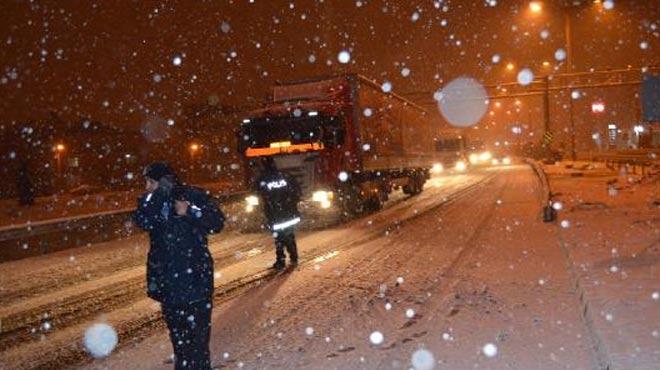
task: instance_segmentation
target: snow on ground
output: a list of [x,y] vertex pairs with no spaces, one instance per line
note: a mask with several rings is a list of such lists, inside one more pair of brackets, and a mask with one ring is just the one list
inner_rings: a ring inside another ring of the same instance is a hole
[[[144,328],[157,327],[159,313],[158,306],[144,296],[143,278],[146,247],[144,236],[54,253],[49,255],[1,264],[4,306],[0,312],[5,324],[0,340],[9,346],[0,355],[0,364],[20,364],[24,368],[50,366],[58,361],[77,361],[81,359],[78,349],[83,331],[98,320],[112,324],[118,330],[120,338],[141,335]],[[216,260],[216,287],[219,292],[241,283],[242,279],[267,271],[273,259],[271,238],[266,234],[225,233],[211,239],[211,250]],[[409,202],[397,195],[388,206],[391,210],[411,216],[443,201],[443,197],[483,179],[485,174],[446,176],[430,180],[428,192]],[[322,257],[338,245],[337,240],[348,245],[362,238],[372,238],[372,234],[381,232],[382,224],[391,222],[384,215],[375,215],[370,222],[357,220],[364,232],[358,234],[350,226],[301,235],[300,242],[308,251]],[[49,322],[52,330],[42,331],[40,325],[44,321]],[[38,356],[44,352],[50,353],[49,357]],[[21,337],[21,342],[16,344],[17,336]],[[21,275],[15,271],[27,271]]]
[[[409,369],[414,355],[418,366],[433,356],[435,368],[500,368],[569,369],[592,368],[595,364],[587,328],[581,317],[578,298],[571,284],[566,262],[555,237],[556,226],[541,223],[537,181],[531,168],[521,166],[497,171],[499,175],[486,186],[401,224],[375,239],[335,253],[322,261],[307,263],[292,273],[281,275],[238,297],[215,308],[212,345],[214,362],[217,366],[235,368]],[[117,350],[110,358],[90,363],[89,368],[167,369],[171,366],[163,363],[171,351],[165,331],[138,344]],[[383,334],[383,344],[374,344],[370,338],[376,330]]]
[[613,369],[656,369],[660,361],[660,301],[652,296],[660,290],[660,173],[651,171],[647,176],[610,170],[601,165],[592,166],[581,162],[567,171],[565,162],[554,166],[546,166],[552,191],[557,194],[554,199],[560,203],[559,220],[569,220],[569,227],[559,229],[559,237],[571,259],[576,278],[578,290],[583,297],[583,305],[601,350],[600,357]]
[[[216,304],[213,317],[212,350],[214,365],[228,368],[383,369],[476,368],[593,369],[612,363],[612,369],[651,368],[658,362],[658,317],[657,226],[657,183],[634,184],[623,176],[615,196],[607,189],[612,173],[604,169],[567,171],[559,165],[547,167],[560,218],[571,222],[567,228],[541,222],[539,187],[533,171],[525,165],[483,170],[473,175],[442,176],[431,180],[423,194],[407,199],[396,195],[383,211],[330,229],[301,232],[299,242],[303,264],[292,273],[270,276],[268,268],[274,258],[270,238],[265,234],[224,233],[213,239],[211,248],[216,261]],[[56,318],[41,321],[35,337],[0,353],[0,366],[27,368],[83,363],[89,369],[167,369],[171,348],[165,327],[160,323],[158,305],[143,296],[144,236],[130,239],[0,265],[2,316],[25,309],[37,312],[47,307],[58,316],[77,300],[90,312],[61,325]],[[108,358],[95,360],[81,351],[84,334],[92,324],[108,324],[119,334],[119,344]],[[85,276],[90,280],[81,284],[74,281]],[[93,299],[84,298],[86,294],[99,294]],[[234,294],[228,291],[243,284]],[[13,271],[30,271],[22,276]],[[123,284],[140,280],[138,285]]]

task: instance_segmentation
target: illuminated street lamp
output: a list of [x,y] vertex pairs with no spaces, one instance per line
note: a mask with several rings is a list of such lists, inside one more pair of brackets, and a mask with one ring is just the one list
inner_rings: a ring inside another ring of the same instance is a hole
[[541,2],[537,1],[533,1],[529,3],[529,8],[531,12],[536,13],[536,14],[541,13],[542,9],[542,5]]
[[57,160],[57,169],[60,174],[62,171],[62,157],[66,148],[64,144],[60,143],[57,143],[54,148],[56,160]]
[[199,152],[201,145],[197,143],[191,143],[189,147],[190,154],[191,158],[191,160],[193,159],[197,152]]

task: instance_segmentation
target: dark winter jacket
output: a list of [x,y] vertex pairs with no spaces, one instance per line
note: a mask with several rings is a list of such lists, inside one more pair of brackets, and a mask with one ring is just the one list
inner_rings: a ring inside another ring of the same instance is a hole
[[223,228],[224,216],[202,189],[187,187],[186,192],[190,205],[186,216],[177,216],[174,211],[174,202],[163,192],[157,189],[155,192],[146,194],[139,198],[134,218],[135,223],[141,228],[149,232],[150,238],[150,247],[147,264],[147,295],[163,304],[178,305],[209,299],[213,292],[213,261],[207,246],[207,235],[218,232]]
[[258,177],[255,186],[261,198],[266,218],[271,228],[276,224],[288,221],[300,217],[298,206],[301,195],[301,190],[296,180],[292,177],[276,169],[267,170]]

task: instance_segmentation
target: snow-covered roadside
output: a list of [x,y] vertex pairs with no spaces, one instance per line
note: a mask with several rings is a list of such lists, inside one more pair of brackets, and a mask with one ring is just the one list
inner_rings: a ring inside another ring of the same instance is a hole
[[589,323],[598,346],[601,365],[614,369],[657,369],[660,359],[660,186],[658,173],[644,177],[609,171],[601,164],[594,165],[580,164],[582,170],[566,169],[564,163],[545,167],[558,208],[558,232],[568,257],[573,266],[577,288],[581,295],[585,318]]
[[[220,367],[256,369],[408,369],[414,364],[417,369],[466,368],[587,369],[594,366],[590,340],[579,312],[578,300],[570,281],[553,226],[541,223],[536,178],[529,167],[506,169],[488,187],[391,229],[376,239],[347,250],[328,254],[317,262],[304,265],[294,273],[282,275],[215,309],[212,345],[214,361]],[[89,369],[168,369],[172,366],[162,363],[172,350],[164,332],[134,346],[122,348],[107,359],[90,364]]]

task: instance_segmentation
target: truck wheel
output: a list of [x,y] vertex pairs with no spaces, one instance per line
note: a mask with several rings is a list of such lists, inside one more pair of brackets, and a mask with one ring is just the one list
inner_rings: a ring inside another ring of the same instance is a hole
[[376,196],[373,196],[369,198],[364,202],[364,207],[366,211],[370,213],[375,212],[381,210],[383,206],[383,202],[381,201],[380,197]]
[[342,213],[349,217],[353,217],[358,216],[364,213],[366,209],[366,200],[360,194],[358,189],[353,188],[341,191],[341,201]]
[[416,195],[422,192],[425,180],[422,176],[418,175],[411,175],[408,179],[408,184],[404,185],[402,189],[404,194],[411,195]]

